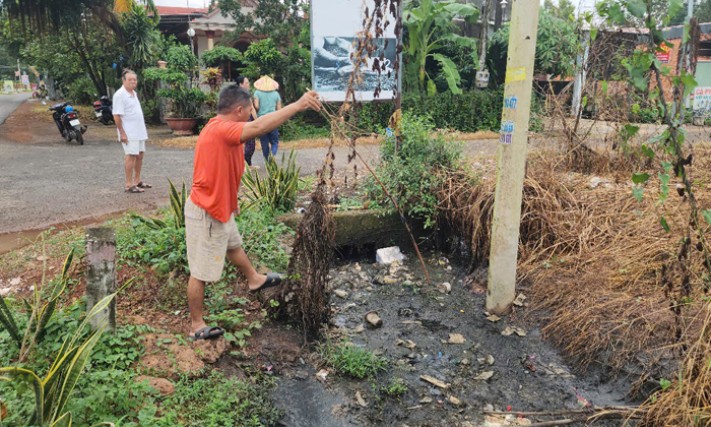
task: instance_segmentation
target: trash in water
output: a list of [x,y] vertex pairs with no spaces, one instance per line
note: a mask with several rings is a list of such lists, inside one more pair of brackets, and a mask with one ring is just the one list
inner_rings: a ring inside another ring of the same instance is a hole
[[380,264],[390,264],[396,261],[402,261],[405,259],[405,255],[401,252],[399,246],[394,246],[390,247],[382,248],[376,251],[376,262]]

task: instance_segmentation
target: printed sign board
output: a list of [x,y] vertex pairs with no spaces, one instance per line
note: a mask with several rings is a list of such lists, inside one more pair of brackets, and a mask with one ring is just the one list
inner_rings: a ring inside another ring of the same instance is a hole
[[3,83],[3,90],[5,93],[9,93],[14,92],[14,82],[10,80],[4,80]]
[[711,116],[711,87],[697,87],[694,91],[693,105],[694,117],[707,117]]
[[[355,52],[358,33],[362,32],[366,6],[371,11],[375,8],[373,0],[311,0],[312,84],[312,88],[319,93],[324,100],[337,102],[345,100],[346,92],[354,66],[351,56]],[[394,31],[395,25],[394,18],[388,13],[390,21],[382,37],[374,40],[375,50],[366,63],[361,66],[362,79],[354,86],[356,98],[361,101],[384,100],[393,99],[393,90],[400,87],[401,74],[396,82],[394,66],[397,56],[397,41]],[[379,74],[372,69],[375,61],[382,55],[385,69]],[[374,98],[374,92],[379,82],[381,90],[378,97]]]
[[659,48],[656,52],[655,55],[657,59],[658,60],[663,63],[669,63],[670,61],[671,55],[671,51],[672,47],[664,42],[660,44]]

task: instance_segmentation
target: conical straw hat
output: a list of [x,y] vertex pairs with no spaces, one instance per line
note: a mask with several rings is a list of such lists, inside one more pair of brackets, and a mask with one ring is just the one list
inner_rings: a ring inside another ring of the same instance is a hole
[[274,80],[270,76],[265,75],[260,78],[254,83],[254,87],[258,90],[267,92],[270,91],[274,91],[279,88],[279,84]]

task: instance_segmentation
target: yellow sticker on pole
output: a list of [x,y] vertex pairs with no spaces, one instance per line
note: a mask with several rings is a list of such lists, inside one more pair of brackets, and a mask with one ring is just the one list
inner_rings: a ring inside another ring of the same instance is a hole
[[516,67],[506,71],[505,83],[511,83],[525,80],[526,76],[526,71],[525,67]]

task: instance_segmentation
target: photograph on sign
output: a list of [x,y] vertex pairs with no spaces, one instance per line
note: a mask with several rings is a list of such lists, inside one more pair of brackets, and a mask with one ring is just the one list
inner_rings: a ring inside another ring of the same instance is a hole
[[[325,101],[344,102],[350,78],[355,66],[352,59],[358,39],[357,34],[362,32],[366,6],[372,11],[375,6],[373,0],[311,0],[312,74],[312,88],[318,92]],[[360,101],[371,101],[375,99],[374,92],[379,84],[381,90],[377,99],[382,100],[392,99],[394,90],[399,87],[394,68],[397,56],[397,40],[394,33],[395,22],[391,22],[382,38],[373,39],[375,49],[368,60],[360,66],[361,77],[354,88],[356,98]],[[379,65],[381,72],[374,71]],[[388,14],[389,19],[394,20],[392,16]]]

